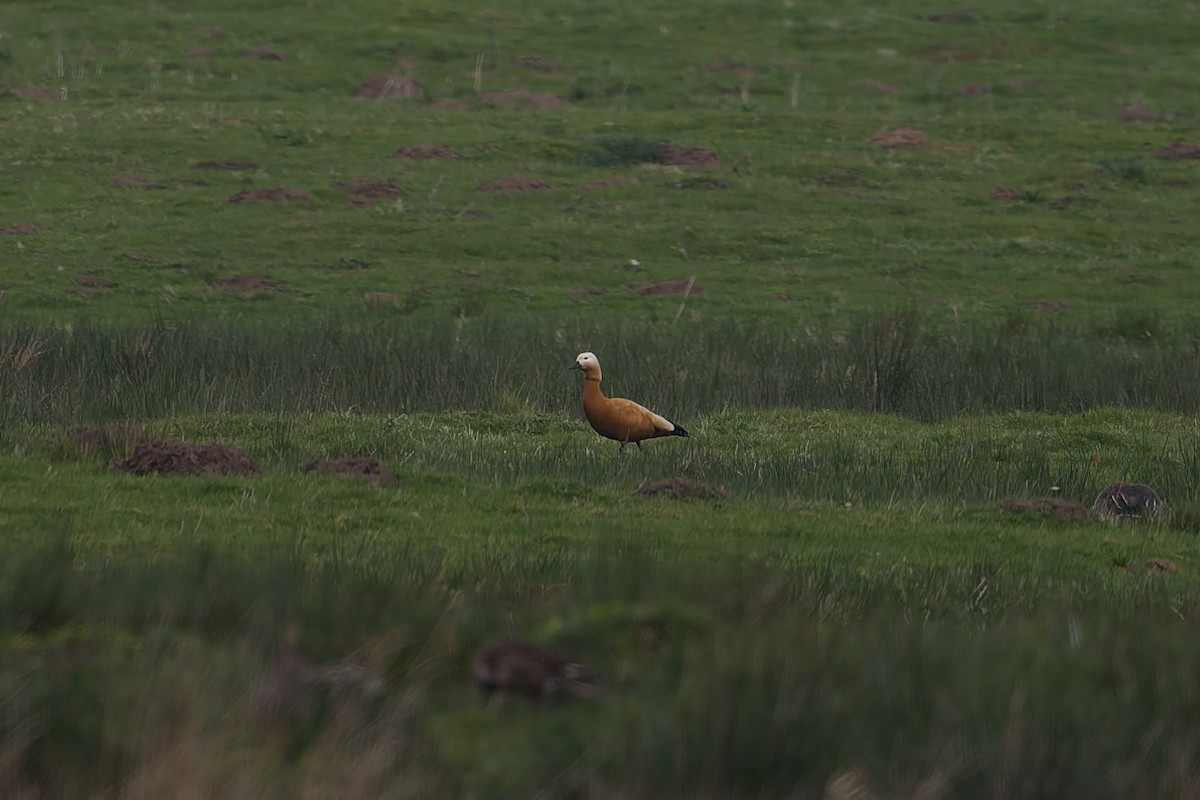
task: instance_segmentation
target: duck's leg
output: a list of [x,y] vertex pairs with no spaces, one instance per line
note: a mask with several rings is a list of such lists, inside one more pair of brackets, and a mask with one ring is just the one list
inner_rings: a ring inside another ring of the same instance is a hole
[[640,440],[638,440],[635,442],[639,450],[640,451],[644,450],[643,449]]
[[623,441],[619,441],[619,445],[620,445],[619,449],[619,453],[623,452],[626,443]]

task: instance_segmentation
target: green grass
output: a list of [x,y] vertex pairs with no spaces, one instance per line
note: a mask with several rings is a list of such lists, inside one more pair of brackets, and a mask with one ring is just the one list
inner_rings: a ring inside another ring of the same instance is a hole
[[[1160,146],[1194,136],[1197,25],[1192,4],[970,5],[941,22],[930,4],[526,3],[515,9],[468,4],[140,2],[113,8],[59,0],[8,4],[0,25],[0,786],[15,797],[827,797],[1180,797],[1199,781],[1195,618],[1200,608],[1195,247],[1196,162],[1154,157]],[[570,651],[605,673],[605,693],[593,702],[536,708],[512,700],[485,707],[468,684],[471,654],[500,635],[520,635]],[[281,639],[326,664],[348,657],[363,664],[378,690],[271,725],[251,714],[250,689]],[[260,477],[133,477],[104,466],[129,448],[121,431],[90,447],[77,428],[118,422],[185,440],[242,446],[264,467]],[[600,354],[609,393],[638,399],[686,426],[692,435],[621,454],[583,423],[570,358],[583,349]],[[1167,503],[1157,519],[1117,523],[1004,512],[1000,499],[1055,494],[1085,503],[1113,479],[1152,483]],[[312,458],[375,456],[404,480],[382,485],[303,472]],[[728,489],[728,499],[696,502],[634,495],[642,483],[680,474]],[[354,86],[373,73],[407,74],[425,88],[421,100],[355,99]],[[366,177],[392,180],[404,195],[356,206],[340,183]],[[721,163],[687,168],[662,163],[666,143],[713,149]],[[867,139],[899,126],[923,130],[931,145],[891,151]],[[228,203],[234,193],[277,186],[309,193],[290,203]],[[556,95],[563,103],[529,111],[488,93],[517,89]],[[545,191],[483,192],[480,185],[516,173],[551,183]],[[448,144],[453,159],[397,159],[397,147]],[[235,274],[273,281],[247,293],[213,284]],[[692,281],[690,295],[646,293],[654,281]],[[202,168],[205,161],[253,161],[239,171]],[[285,60],[246,55],[266,45]]]

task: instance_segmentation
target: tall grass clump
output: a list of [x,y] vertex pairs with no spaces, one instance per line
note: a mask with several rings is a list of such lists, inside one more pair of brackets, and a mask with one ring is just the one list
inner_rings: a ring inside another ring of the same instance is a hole
[[1144,408],[1185,413],[1200,411],[1200,352],[1190,345],[1197,335],[1183,326],[1150,340],[1098,335],[1094,327],[1048,322],[1015,333],[998,326],[935,328],[913,313],[892,313],[839,331],[728,321],[671,326],[645,321],[485,319],[436,322],[402,319],[362,322],[337,319],[260,327],[193,322],[138,329],[84,325],[67,330],[11,323],[0,328],[0,393],[6,400],[0,419],[11,421],[70,423],[158,417],[189,413],[504,410],[514,405],[555,411],[576,402],[577,388],[561,368],[581,348],[600,353],[610,388],[691,415],[733,408],[758,409],[785,407],[885,411],[931,421],[962,414],[1021,410],[1076,412],[1100,406]]
[[[1200,739],[1200,648],[1192,620],[1200,601],[1149,576],[1119,609],[1101,579],[1066,593],[1032,582],[1011,603],[979,608],[979,570],[856,578],[834,562],[810,563],[791,575],[774,569],[663,563],[627,542],[591,555],[510,575],[501,585],[485,578],[493,564],[478,562],[461,573],[457,588],[442,584],[433,549],[396,559],[249,562],[208,549],[172,558],[83,566],[66,538],[37,549],[5,549],[0,577],[0,782],[30,796],[143,796],[188,791],[234,797],[286,797],[299,791],[356,798],[412,793],[442,796],[706,797],[824,795],[830,786],[853,783],[887,796],[996,796],[1032,798],[1075,792],[1088,797],[1173,796],[1200,776],[1194,746]],[[604,671],[604,693],[594,700],[538,708],[513,697],[485,706],[469,682],[472,652],[496,636],[516,633],[568,649]],[[359,663],[370,676],[370,690],[306,713],[265,717],[253,706],[254,687],[285,637],[314,663]],[[30,616],[31,602],[56,609]]]
[[583,163],[591,167],[608,167],[631,166],[646,163],[657,163],[668,142],[665,138],[658,138],[637,134],[603,137],[596,140],[591,151],[584,156]]

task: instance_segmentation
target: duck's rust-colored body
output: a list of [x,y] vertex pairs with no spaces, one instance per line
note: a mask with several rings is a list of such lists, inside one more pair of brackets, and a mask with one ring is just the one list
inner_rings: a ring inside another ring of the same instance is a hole
[[585,352],[579,355],[571,369],[581,370],[584,374],[583,404],[585,415],[593,429],[602,436],[619,442],[622,450],[630,441],[639,445],[643,440],[667,436],[689,436],[686,430],[662,416],[628,399],[606,397],[600,389],[601,371],[599,361],[593,353]]

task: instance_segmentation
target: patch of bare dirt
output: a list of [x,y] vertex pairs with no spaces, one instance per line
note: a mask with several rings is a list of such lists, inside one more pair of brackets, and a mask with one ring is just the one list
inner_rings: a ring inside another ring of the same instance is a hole
[[1036,311],[1050,311],[1057,312],[1065,310],[1071,306],[1065,300],[1049,298],[1051,299],[1036,299],[1025,302],[1024,305],[1029,308]]
[[1013,187],[1005,186],[995,187],[988,195],[991,199],[1003,202],[1014,203],[1021,202],[1022,198],[1020,192]]
[[1045,516],[1054,516],[1064,520],[1087,519],[1090,515],[1088,510],[1083,504],[1073,500],[1057,497],[1040,497],[1038,498],[1007,498],[1001,501],[999,507],[1003,510],[1012,512]]
[[279,292],[283,290],[282,286],[276,282],[262,276],[244,275],[224,276],[215,278],[209,285],[213,288],[228,291],[251,292]]
[[659,152],[656,160],[663,165],[687,167],[712,166],[721,164],[717,153],[710,149],[698,146],[693,146],[667,143]]
[[898,95],[903,92],[899,87],[893,84],[877,80],[863,80],[860,85],[862,89],[889,95]]
[[524,88],[515,88],[495,92],[483,93],[482,99],[494,106],[515,106],[526,109],[534,110],[560,107],[567,104],[566,99],[556,94],[549,92],[534,92]]
[[776,292],[773,296],[776,300],[787,305],[793,301],[793,297],[789,293],[783,292]]
[[305,472],[318,472],[326,474],[344,475],[367,478],[379,483],[395,483],[400,481],[393,471],[381,465],[376,459],[365,457],[355,457],[346,459],[323,461],[325,460],[314,460],[305,467]]
[[62,95],[60,91],[43,87],[20,87],[11,89],[10,90],[13,94],[30,99],[53,100],[58,100],[62,99]]
[[249,189],[242,190],[231,195],[227,199],[226,203],[235,204],[249,202],[287,202],[312,200],[312,196],[306,191],[284,187],[268,187],[270,188]]
[[414,79],[406,75],[374,74],[363,80],[353,91],[353,96],[370,99],[420,99],[424,97],[423,87]]
[[1146,559],[1146,565],[1152,572],[1173,573],[1177,573],[1181,571],[1177,565],[1169,560],[1159,557],[1150,557]]
[[39,227],[35,224],[31,223],[18,222],[9,225],[0,229],[0,234],[7,235],[15,235],[34,234],[40,231]]
[[109,280],[99,276],[87,274],[81,274],[74,277],[74,282],[80,286],[96,288],[115,288],[117,284]]
[[711,176],[696,176],[681,180],[672,184],[676,189],[693,190],[720,190],[727,189],[730,185],[724,180]]
[[243,451],[220,443],[214,443],[198,445],[177,440],[168,439],[145,442],[136,447],[132,455],[124,459],[113,459],[107,464],[110,468],[140,475],[154,473],[158,474],[196,476],[201,475],[256,475],[262,472],[255,461]]
[[101,298],[110,294],[109,290],[98,288],[76,288],[67,290],[67,294],[72,297],[88,300]]
[[1190,159],[1195,159],[1200,158],[1200,144],[1181,140],[1177,140],[1161,148],[1155,152],[1156,157],[1163,158]]
[[374,199],[394,199],[406,196],[406,192],[398,185],[389,179],[381,178],[361,178],[349,181],[336,181],[331,185],[335,189],[349,193],[360,197]]
[[928,147],[931,143],[927,136],[919,129],[905,127],[881,131],[868,138],[868,142],[890,149],[901,149],[913,147]]
[[122,173],[110,179],[109,185],[115,188],[149,188],[154,185],[143,175],[132,173]]
[[260,167],[256,162],[233,160],[219,160],[213,161],[204,161],[194,164],[195,168],[216,170],[237,171],[256,170]]
[[399,147],[394,154],[396,158],[417,160],[458,158],[458,154],[451,146],[442,144],[419,144]]
[[1123,107],[1118,113],[1118,118],[1123,121],[1128,122],[1152,122],[1159,119],[1159,114],[1149,107],[1143,104],[1134,104]]
[[1097,495],[1092,508],[1097,514],[1108,516],[1153,516],[1162,509],[1162,501],[1158,494],[1149,485],[1117,481],[1107,486]]
[[549,190],[555,187],[551,184],[531,176],[512,173],[502,178],[482,183],[477,187],[477,191],[487,192],[526,191]]
[[672,496],[678,499],[726,499],[731,495],[728,491],[720,487],[683,477],[675,477],[646,484],[636,490],[635,494],[646,496],[654,496],[663,495]]
[[565,291],[564,294],[567,298],[578,299],[589,297],[601,296],[607,293],[607,288],[598,286],[592,286],[579,289]]
[[548,59],[538,54],[526,54],[517,57],[514,62],[520,67],[534,71],[544,73],[549,73],[562,68],[562,63]]
[[599,690],[600,676],[596,670],[564,654],[531,642],[519,640],[507,640],[493,645],[479,652],[472,661],[472,676],[477,687],[487,698],[499,692],[545,701],[572,698],[587,698],[595,696]]
[[245,51],[244,57],[252,59],[281,61],[285,61],[289,58],[285,52],[275,47],[267,45],[261,45],[252,47]]
[[181,56],[188,58],[208,58],[213,56],[216,52],[216,50],[212,48],[191,48],[181,52]]
[[1023,78],[1021,79],[1016,79],[1008,82],[1007,86],[1011,88],[1020,90],[1029,89],[1040,88],[1042,84],[1041,79],[1031,78]]
[[690,295],[699,294],[704,292],[703,288],[697,283],[692,283],[689,291],[689,280],[678,280],[652,281],[644,281],[628,284],[628,287],[643,296],[653,296],[673,294],[682,294],[686,292]]
[[964,96],[976,96],[989,95],[993,93],[993,86],[989,83],[977,83],[963,86],[958,93]]

